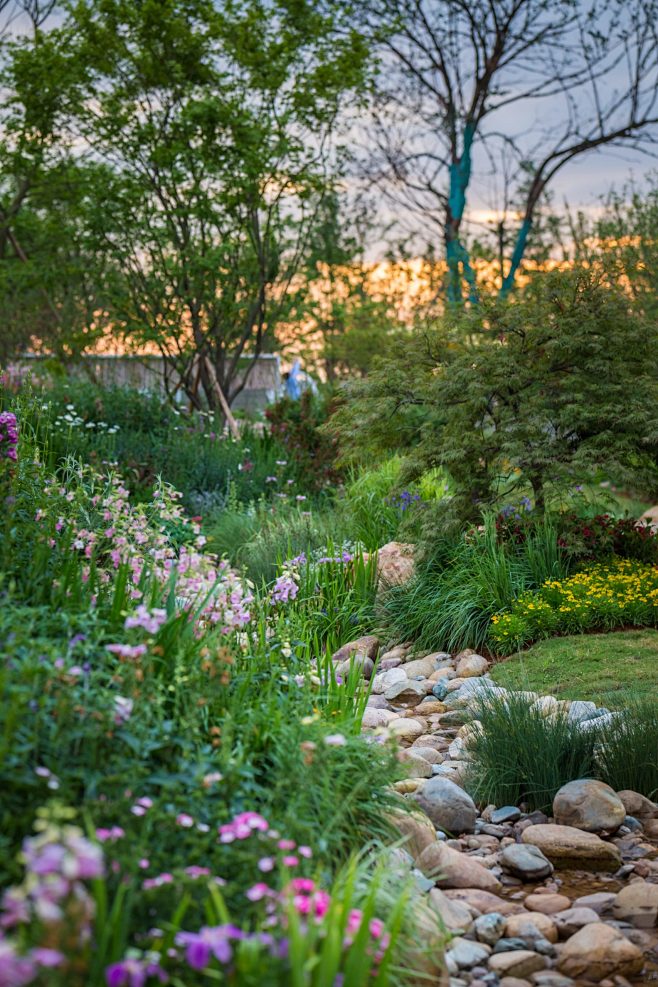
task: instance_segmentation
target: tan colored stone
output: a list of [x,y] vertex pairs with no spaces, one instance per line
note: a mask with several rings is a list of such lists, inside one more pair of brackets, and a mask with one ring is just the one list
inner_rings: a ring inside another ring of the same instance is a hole
[[639,928],[654,928],[658,923],[658,884],[650,884],[643,881],[633,881],[621,890],[617,895],[612,908],[613,915],[617,919],[630,922]]
[[658,815],[658,808],[656,804],[641,794],[630,790],[623,790],[616,793],[624,805],[627,814],[641,821],[654,818]]
[[377,570],[378,578],[384,588],[402,585],[410,580],[415,572],[414,550],[416,546],[412,544],[393,541],[381,547],[377,553]]
[[553,814],[557,824],[571,826],[587,832],[616,831],[622,824],[626,815],[626,811],[623,803],[611,787],[599,781],[591,779],[582,779],[567,783],[556,793],[553,803]]
[[436,842],[436,833],[433,825],[425,814],[417,812],[396,812],[390,815],[391,822],[405,839],[405,848],[411,855],[415,859],[429,846]]
[[460,888],[458,889],[449,889],[444,892],[448,899],[462,901],[475,911],[481,914],[489,914],[495,912],[505,915],[517,914],[523,912],[523,908],[519,903],[500,898],[495,894],[476,888]]
[[435,660],[430,656],[422,658],[414,659],[405,663],[401,667],[409,679],[413,679],[420,677],[427,680],[431,674],[435,671]]
[[464,678],[479,677],[485,674],[489,667],[489,662],[482,655],[474,654],[462,658],[457,664],[456,669],[457,677]]
[[613,975],[631,976],[639,973],[643,965],[643,955],[640,949],[628,940],[617,930],[600,921],[583,927],[563,945],[558,959],[557,969],[564,974],[575,978],[582,977],[598,982]]
[[436,912],[448,931],[453,932],[467,931],[472,921],[472,914],[470,908],[463,902],[449,899],[445,892],[437,888],[432,888],[429,893],[428,898],[430,907]]
[[398,752],[397,757],[398,761],[403,764],[405,775],[410,778],[414,778],[429,779],[432,775],[432,764],[423,757],[422,754],[411,748],[407,748]]
[[545,957],[529,950],[515,950],[496,954],[490,957],[488,965],[490,970],[500,977],[510,976],[525,978],[536,972],[545,969],[546,961]]
[[476,888],[494,893],[502,887],[497,878],[472,857],[467,856],[441,842],[436,842],[421,853],[417,861],[418,866],[425,876],[433,878],[439,888]]
[[422,779],[409,778],[397,781],[393,784],[393,787],[399,794],[409,794],[413,793],[422,785],[423,781]]
[[337,663],[345,661],[354,656],[364,656],[371,659],[375,658],[380,646],[380,642],[378,637],[374,635],[366,635],[347,643],[332,655],[332,660]]
[[587,869],[616,869],[621,863],[620,851],[613,844],[605,842],[593,833],[588,833],[571,827],[552,824],[538,824],[526,828],[522,834],[522,842],[537,846],[551,861],[563,864],[567,861],[574,862]]
[[517,937],[524,938],[523,929],[529,924],[533,925],[549,942],[553,943],[557,941],[558,935],[556,927],[553,921],[546,915],[540,912],[531,912],[527,911],[516,915],[510,916],[507,921],[505,931],[505,936],[511,938]]
[[425,731],[425,727],[419,720],[411,718],[399,718],[389,722],[388,729],[391,734],[400,740],[412,741],[423,734]]
[[525,908],[532,912],[539,912],[545,915],[552,915],[565,910],[571,907],[571,901],[567,896],[560,894],[547,894],[533,893],[526,898],[524,902]]
[[445,712],[446,708],[444,704],[438,700],[432,699],[427,699],[415,708],[414,712],[429,716],[435,714],[441,714]]

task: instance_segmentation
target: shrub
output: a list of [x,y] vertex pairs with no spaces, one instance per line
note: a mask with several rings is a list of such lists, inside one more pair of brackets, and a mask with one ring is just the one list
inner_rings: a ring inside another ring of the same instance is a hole
[[496,509],[519,492],[529,494],[540,513],[575,483],[598,482],[602,473],[647,490],[656,486],[656,379],[651,362],[656,343],[656,326],[632,308],[626,295],[600,270],[582,268],[536,274],[512,300],[484,299],[470,309],[447,314],[437,326],[422,328],[395,344],[394,356],[385,358],[365,380],[345,383],[344,400],[330,426],[339,433],[341,446],[357,457],[399,450],[407,460],[407,470],[412,479],[439,465],[448,471],[453,489],[453,505],[460,519],[477,523],[483,508]]
[[479,804],[512,805],[524,804],[529,811],[537,809],[550,812],[554,796],[560,787],[571,780],[595,776],[595,757],[598,735],[595,731],[585,732],[562,709],[548,718],[540,708],[531,706],[525,696],[513,693],[499,694],[485,694],[475,703],[471,713],[480,726],[469,735],[469,768],[465,785]]
[[491,640],[499,652],[508,653],[513,646],[518,647],[557,633],[571,634],[592,630],[613,630],[628,626],[651,627],[658,625],[658,567],[623,559],[615,559],[609,563],[594,565],[563,580],[548,580],[537,592],[525,592],[505,610],[492,616]]
[[563,551],[580,562],[602,561],[614,556],[650,563],[658,562],[658,532],[648,523],[641,523],[632,518],[615,518],[608,514],[599,514],[593,517],[583,517],[574,512],[564,512],[558,516],[559,532],[558,544]]

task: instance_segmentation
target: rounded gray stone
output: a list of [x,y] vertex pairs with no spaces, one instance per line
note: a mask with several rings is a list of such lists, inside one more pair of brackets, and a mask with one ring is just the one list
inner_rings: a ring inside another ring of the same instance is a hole
[[514,875],[526,881],[536,881],[546,877],[553,873],[553,866],[538,847],[527,844],[512,844],[504,848],[501,854],[501,862],[504,868]]
[[422,790],[414,796],[415,800],[437,828],[455,834],[474,833],[477,810],[471,797],[461,788],[448,778],[439,775],[435,775],[423,785]]

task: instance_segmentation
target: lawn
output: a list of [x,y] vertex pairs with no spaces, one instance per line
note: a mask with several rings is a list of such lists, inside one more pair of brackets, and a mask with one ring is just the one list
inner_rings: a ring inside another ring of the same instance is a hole
[[658,632],[654,630],[635,630],[604,634],[590,634],[560,637],[539,642],[527,651],[521,652],[498,663],[493,667],[492,676],[496,683],[507,688],[529,689],[544,694],[552,694],[560,698],[593,700],[613,708],[622,705],[624,691],[633,689],[635,693],[658,700]]

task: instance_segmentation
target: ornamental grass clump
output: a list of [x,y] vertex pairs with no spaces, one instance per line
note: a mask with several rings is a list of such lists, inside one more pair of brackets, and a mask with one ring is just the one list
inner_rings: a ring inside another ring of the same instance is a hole
[[479,804],[523,805],[529,810],[550,811],[555,793],[567,782],[580,778],[594,777],[596,770],[595,753],[599,737],[597,731],[582,731],[577,723],[569,719],[567,710],[559,710],[549,715],[521,693],[485,693],[472,704],[471,713],[481,726],[469,738],[467,789]]
[[630,694],[623,697],[621,715],[615,717],[610,725],[606,728],[605,737],[598,754],[598,777],[617,791],[630,790],[638,792],[655,801],[658,796],[658,709],[652,700]]

